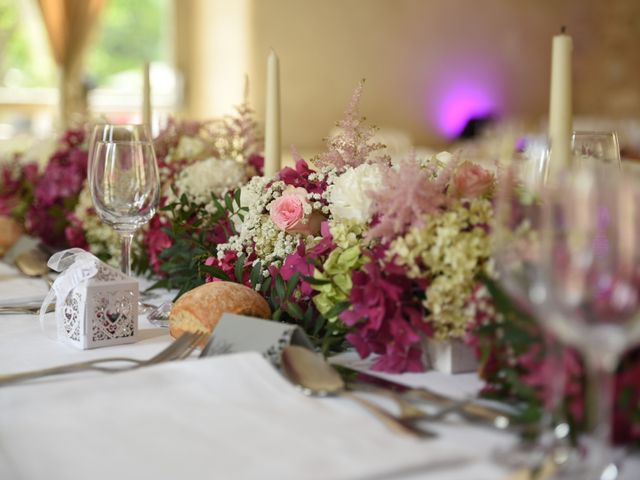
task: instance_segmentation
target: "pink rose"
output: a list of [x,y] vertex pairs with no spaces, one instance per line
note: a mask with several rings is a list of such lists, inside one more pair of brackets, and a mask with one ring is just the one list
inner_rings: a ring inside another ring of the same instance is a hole
[[283,192],[282,196],[273,201],[270,205],[270,217],[275,224],[281,229],[288,233],[299,233],[307,235],[318,234],[323,217],[316,212],[311,212],[308,216],[305,212],[305,208],[310,209],[307,199],[307,191],[303,188],[290,186]]
[[464,162],[456,169],[452,184],[453,189],[452,194],[460,198],[472,198],[482,196],[491,192],[494,185],[494,175],[490,172],[479,165],[468,162]]

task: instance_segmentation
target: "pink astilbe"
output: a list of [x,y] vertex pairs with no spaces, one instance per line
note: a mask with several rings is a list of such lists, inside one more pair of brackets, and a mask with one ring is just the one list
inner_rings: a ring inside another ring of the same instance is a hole
[[371,229],[368,235],[369,239],[377,239],[388,240],[405,233],[411,226],[420,225],[426,214],[435,212],[447,206],[450,201],[446,194],[446,190],[448,173],[443,171],[438,177],[434,178],[430,170],[422,168],[417,162],[407,161],[400,164],[397,170],[390,169],[385,176],[382,187],[371,193],[372,201],[372,211],[379,220]]
[[337,124],[341,131],[327,141],[328,150],[314,160],[314,164],[320,167],[330,166],[339,169],[349,166],[355,167],[366,162],[373,163],[390,163],[390,158],[386,155],[379,155],[372,158],[372,153],[384,149],[385,144],[373,142],[373,138],[375,134],[375,128],[364,124],[364,118],[360,116],[359,105],[364,83],[364,79],[358,85],[344,114],[344,118]]

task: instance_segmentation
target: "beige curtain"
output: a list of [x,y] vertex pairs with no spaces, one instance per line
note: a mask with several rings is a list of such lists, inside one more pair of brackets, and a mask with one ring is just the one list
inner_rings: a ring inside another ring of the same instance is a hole
[[60,70],[60,120],[63,128],[67,127],[70,119],[74,114],[83,113],[86,108],[84,88],[82,84],[82,68],[84,54],[90,34],[107,0],[38,0],[49,39],[54,58]]

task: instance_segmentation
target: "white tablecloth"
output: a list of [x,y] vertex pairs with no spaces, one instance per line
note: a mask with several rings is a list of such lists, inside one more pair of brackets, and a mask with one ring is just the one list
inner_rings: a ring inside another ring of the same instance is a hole
[[[162,365],[116,375],[85,373],[0,388],[0,480],[149,478],[156,480],[180,478],[289,479],[393,479],[398,478],[452,480],[498,480],[510,477],[510,472],[491,461],[492,453],[513,443],[516,437],[484,428],[458,424],[434,424],[428,426],[440,434],[437,439],[418,441],[391,433],[373,417],[349,400],[306,398],[257,354],[245,353]],[[0,318],[0,373],[16,372],[105,356],[130,356],[143,359],[151,356],[171,342],[166,330],[150,326],[143,317],[140,321],[141,340],[135,344],[83,351],[46,337],[41,331],[36,316],[3,314]],[[475,375],[447,375],[432,372],[400,376],[401,381],[415,385],[428,384],[430,388],[454,395],[473,393],[481,384]],[[626,479],[638,478],[639,463],[633,459],[627,466]],[[353,355],[340,358],[341,362],[363,367]]]

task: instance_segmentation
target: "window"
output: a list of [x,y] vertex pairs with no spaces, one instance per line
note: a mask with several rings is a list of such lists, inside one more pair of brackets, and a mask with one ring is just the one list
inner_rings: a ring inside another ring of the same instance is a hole
[[[143,62],[150,61],[152,96],[155,121],[176,108],[181,98],[181,83],[172,66],[173,44],[172,0],[107,0],[87,46],[84,65],[83,83],[87,96],[88,112],[93,117],[105,117],[111,121],[134,122],[141,120]],[[0,0],[0,139],[12,138],[20,134],[40,136],[50,134],[56,122],[58,95],[58,70],[51,54],[48,37],[37,0]]]

